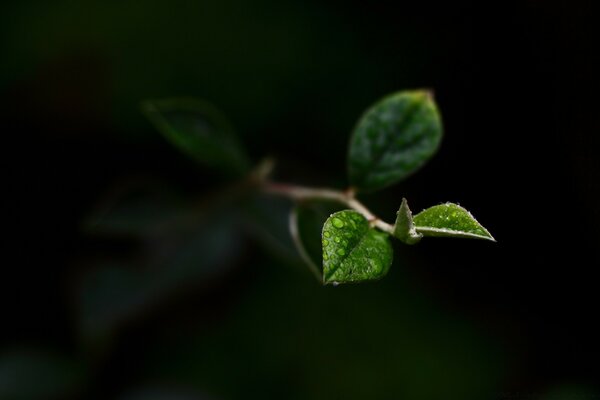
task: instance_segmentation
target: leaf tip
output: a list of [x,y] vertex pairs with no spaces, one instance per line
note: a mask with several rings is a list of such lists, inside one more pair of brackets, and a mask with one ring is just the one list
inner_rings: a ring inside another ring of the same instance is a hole
[[396,214],[396,220],[393,229],[393,236],[405,243],[410,245],[418,243],[423,236],[415,230],[415,226],[413,220],[412,213],[408,205],[406,198],[402,198],[401,204]]
[[483,239],[488,240],[492,242],[497,243],[497,241],[491,234],[487,229],[482,227],[488,235],[488,237],[482,237]]
[[430,88],[425,88],[420,91],[424,94],[427,99],[431,101],[435,101],[435,93],[434,89]]
[[470,212],[460,205],[448,202],[427,209],[418,214],[414,218],[414,222],[418,231],[425,236],[434,236],[457,237],[488,240],[496,242],[495,238],[490,234],[488,230],[479,223]]

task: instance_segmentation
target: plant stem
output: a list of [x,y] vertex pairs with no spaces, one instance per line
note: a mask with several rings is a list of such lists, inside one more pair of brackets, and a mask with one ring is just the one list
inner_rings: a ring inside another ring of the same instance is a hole
[[323,277],[320,268],[315,264],[306,250],[303,243],[298,230],[297,215],[297,209],[293,209],[289,216],[289,222],[290,232],[295,245],[301,257],[316,278],[319,282],[323,282]]
[[268,193],[287,197],[297,201],[310,200],[327,200],[334,201],[347,206],[363,215],[369,221],[370,225],[390,234],[393,232],[393,226],[383,221],[376,216],[355,197],[354,190],[350,189],[346,192],[325,188],[314,188],[267,181],[263,183],[263,190]]

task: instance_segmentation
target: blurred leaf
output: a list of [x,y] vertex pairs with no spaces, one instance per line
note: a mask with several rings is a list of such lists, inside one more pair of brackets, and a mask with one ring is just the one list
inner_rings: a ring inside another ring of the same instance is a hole
[[429,208],[416,215],[413,220],[416,227],[417,232],[424,236],[453,237],[482,239],[495,241],[491,234],[465,209],[453,203],[447,203]]
[[293,209],[290,215],[290,231],[298,252],[302,258],[320,282],[323,282],[322,271],[322,256],[323,252],[322,247],[321,233],[323,225],[329,216],[341,207],[335,203],[317,202],[313,201],[299,204]]
[[387,273],[392,262],[393,252],[387,234],[369,227],[369,223],[360,213],[350,210],[344,210],[331,215],[324,224],[322,234],[324,283],[348,283],[379,279]]
[[174,99],[148,100],[142,103],[142,111],[154,125],[173,145],[199,162],[208,166],[216,168],[225,172],[240,175],[248,170],[250,163],[235,134],[231,125],[221,113],[211,105],[199,100],[186,98]]
[[197,212],[173,192],[168,190],[164,183],[156,182],[135,181],[127,182],[116,188],[101,201],[97,208],[84,222],[84,228],[88,233],[133,236],[151,236],[157,233],[186,224],[199,222]]
[[348,164],[350,183],[360,190],[371,191],[391,185],[405,178],[423,166],[437,150],[442,136],[442,127],[440,117],[430,91],[403,91],[391,95],[379,101],[365,112],[355,128],[350,141]]
[[148,302],[155,296],[152,292],[151,285],[147,283],[148,278],[142,273],[134,271],[124,265],[113,264],[102,266],[87,275],[82,283],[81,313],[83,333],[86,338],[93,339],[102,338],[109,335],[123,321],[148,305]]
[[599,397],[595,390],[586,385],[573,383],[564,383],[555,386],[548,391],[542,396],[539,397],[540,400],[589,400],[598,399]]
[[57,399],[63,399],[74,394],[79,388],[83,382],[84,374],[82,367],[73,361],[58,355],[28,349],[28,350],[15,350],[0,356],[0,399],[4,400]]
[[[224,313],[217,324],[192,328],[175,336],[167,329],[160,346],[153,347],[140,367],[147,372],[148,379],[161,379],[189,385],[226,399],[347,400],[383,400],[394,399],[427,400],[453,399],[468,400],[496,399],[498,392],[511,374],[512,354],[506,344],[461,313],[449,312],[444,298],[437,298],[424,290],[413,268],[397,268],[377,285],[345,285],[333,290],[325,290],[308,279],[290,279],[290,272],[282,268],[280,262],[265,257],[258,259],[257,278],[240,293],[230,312]],[[401,252],[397,258],[400,266],[405,261]]]
[[203,394],[199,394],[194,390],[188,390],[176,387],[170,387],[154,387],[139,389],[118,397],[117,400],[207,400],[214,399],[214,397]]
[[397,217],[394,226],[393,236],[397,238],[403,242],[407,244],[414,244],[420,241],[422,237],[422,234],[418,233],[415,228],[411,211],[408,206],[407,201],[403,197],[401,205],[397,213]]
[[101,267],[89,274],[83,282],[82,291],[82,324],[84,336],[92,340],[108,336],[121,324],[133,316],[147,312],[150,308],[174,293],[207,283],[228,271],[233,265],[240,253],[241,243],[238,229],[234,216],[227,217],[218,212],[211,219],[203,221],[191,232],[184,231],[178,235],[161,237],[157,240],[149,243],[141,266],[134,268],[130,265],[114,264]]

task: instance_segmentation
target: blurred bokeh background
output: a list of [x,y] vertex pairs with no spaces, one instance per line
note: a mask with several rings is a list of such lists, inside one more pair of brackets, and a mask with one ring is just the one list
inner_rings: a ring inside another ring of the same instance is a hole
[[[599,399],[598,280],[600,226],[597,14],[592,13],[592,1],[506,1],[497,6],[475,2],[422,3],[300,0],[43,1],[21,0],[0,5],[0,116],[4,205],[0,295],[0,400],[9,399],[474,399]],[[288,201],[257,197],[246,203],[214,194],[232,180],[199,166],[167,143],[138,110],[143,99],[182,96],[204,98],[225,111],[256,164],[266,155],[277,159],[276,179],[344,188],[347,137],[360,113],[378,98],[396,90],[425,87],[434,89],[447,130],[440,152],[425,168],[402,184],[362,199],[379,215],[391,221],[403,195],[415,211],[446,201],[458,202],[472,211],[497,239],[498,243],[431,239],[412,247],[397,244],[391,273],[381,282],[333,288],[320,286],[299,260],[287,237]]]

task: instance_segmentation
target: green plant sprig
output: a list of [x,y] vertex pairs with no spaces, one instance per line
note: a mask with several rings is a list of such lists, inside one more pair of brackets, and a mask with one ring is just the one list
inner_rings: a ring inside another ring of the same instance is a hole
[[[248,173],[248,159],[229,125],[215,109],[205,103],[187,99],[178,102],[174,99],[144,102],[143,110],[159,131],[176,146],[196,160],[229,173],[248,176],[263,192],[292,199],[299,203],[289,217],[291,235],[301,257],[319,280],[326,284],[353,283],[379,279],[386,275],[392,263],[393,253],[390,236],[410,245],[418,243],[423,237],[450,237],[479,239],[495,241],[491,234],[465,209],[457,204],[447,203],[431,207],[413,216],[406,199],[402,199],[393,225],[379,218],[357,199],[357,193],[377,191],[407,178],[423,166],[438,150],[443,132],[441,119],[432,94],[427,89],[394,93],[377,102],[361,116],[351,135],[348,154],[348,176],[351,187],[344,191],[327,188],[315,188],[275,182],[268,179],[274,164],[269,159]],[[346,206],[345,210],[323,215],[323,209],[305,207],[307,201],[333,202]],[[314,246],[315,220],[321,233],[320,246]]]

